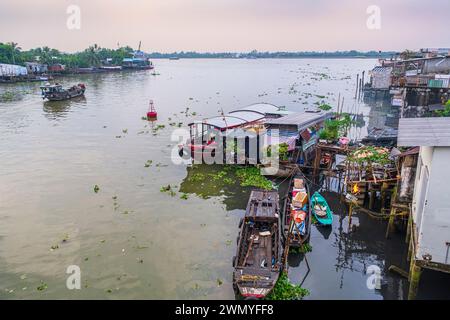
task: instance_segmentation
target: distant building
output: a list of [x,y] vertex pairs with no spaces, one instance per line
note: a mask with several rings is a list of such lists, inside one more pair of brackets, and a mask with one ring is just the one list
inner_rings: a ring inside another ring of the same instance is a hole
[[25,63],[28,73],[33,74],[38,74],[48,72],[48,68],[47,65],[36,62],[27,62]]
[[65,70],[65,66],[61,64],[56,64],[48,66],[48,71],[51,72],[61,72]]
[[23,66],[8,64],[1,64],[0,62],[0,77],[15,77],[27,75],[27,68],[23,67]]
[[404,118],[399,120],[398,146],[420,146],[411,205],[410,236],[411,271],[410,278],[410,298],[414,297],[417,290],[420,277],[421,267],[450,273],[450,203],[448,199],[450,183],[450,117],[436,117],[434,118]]

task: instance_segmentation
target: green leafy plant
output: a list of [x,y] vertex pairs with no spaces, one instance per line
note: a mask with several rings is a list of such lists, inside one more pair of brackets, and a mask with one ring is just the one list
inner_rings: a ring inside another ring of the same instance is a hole
[[332,108],[329,104],[323,103],[324,104],[320,104],[318,108],[324,111],[328,111],[332,109]]
[[282,272],[273,290],[267,295],[266,300],[296,300],[301,299],[309,294],[308,290],[303,288],[299,285],[292,284],[289,280],[288,276],[286,272]]
[[445,105],[445,106],[444,110],[439,110],[435,111],[436,115],[440,117],[450,117],[450,100],[448,100]]
[[269,190],[273,189],[272,182],[262,175],[259,168],[252,166],[246,167],[240,167],[236,169],[236,175],[240,180],[241,186],[250,186],[257,187],[262,189]]
[[[282,161],[288,161],[289,157],[288,152],[288,144],[286,143],[282,143],[278,145],[278,152],[279,160]],[[267,146],[266,153],[268,157],[271,157],[272,155],[272,145],[268,145],[270,146]]]

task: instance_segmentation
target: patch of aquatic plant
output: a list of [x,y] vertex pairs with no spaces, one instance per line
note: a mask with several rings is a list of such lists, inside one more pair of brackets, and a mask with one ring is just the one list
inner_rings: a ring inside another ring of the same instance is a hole
[[166,186],[162,186],[160,189],[161,192],[167,192],[173,189],[172,188],[170,185],[170,184]]
[[236,175],[240,180],[241,186],[250,186],[259,188],[267,190],[272,190],[273,186],[271,181],[261,174],[260,169],[254,166],[247,166],[245,167],[239,167],[235,169]]
[[98,193],[100,189],[98,185],[95,185],[93,189],[95,193]]
[[286,272],[282,272],[273,290],[267,295],[266,300],[298,300],[310,294],[308,290],[303,288],[299,285],[292,284],[289,280],[288,276]]
[[329,104],[323,103],[324,104],[320,104],[318,108],[324,111],[328,111],[332,109],[332,108]]
[[147,160],[145,164],[144,163],[144,167],[150,167],[151,166],[153,161],[151,160]]
[[30,92],[24,91],[6,91],[0,94],[0,102],[8,102],[20,100],[24,94],[28,94]]
[[38,291],[43,291],[48,288],[48,286],[45,282],[41,281],[41,283],[37,288]]
[[187,200],[188,198],[188,194],[187,193],[183,193],[180,197],[180,199]]

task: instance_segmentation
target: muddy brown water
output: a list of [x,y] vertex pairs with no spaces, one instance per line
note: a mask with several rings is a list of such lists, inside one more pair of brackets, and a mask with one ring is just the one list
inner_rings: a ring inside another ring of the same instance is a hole
[[[226,112],[256,102],[270,102],[296,111],[322,100],[335,106],[339,91],[345,98],[344,110],[363,113],[366,124],[373,120],[373,110],[381,108],[353,101],[356,73],[372,68],[376,61],[360,59],[314,59],[262,60],[155,60],[157,76],[147,72],[131,72],[73,76],[58,79],[64,86],[83,82],[87,85],[86,97],[62,102],[45,102],[40,98],[39,83],[0,85],[0,95],[7,91],[15,93],[13,101],[0,101],[0,299],[95,299],[169,299],[234,299],[231,281],[232,265],[239,220],[243,215],[250,189],[211,178],[202,183],[192,178],[193,171],[214,173],[215,168],[175,165],[170,158],[176,143],[170,139],[174,122],[184,127],[195,118],[217,115],[222,109]],[[401,266],[405,248],[400,235],[384,240],[385,224],[358,214],[354,217],[355,231],[347,230],[346,209],[336,202],[332,194],[325,194],[335,213],[333,228],[327,231],[314,227],[311,238],[312,252],[307,255],[311,270],[306,277],[304,257],[290,255],[290,279],[310,290],[312,299],[404,299],[407,282],[385,271],[391,262]],[[382,271],[382,289],[368,289],[366,269],[371,265],[379,266]],[[81,290],[68,290],[66,268],[77,264],[81,270]],[[140,118],[146,114],[149,99],[154,99],[159,119],[152,124]],[[367,134],[367,125],[363,124],[352,133],[356,137]],[[169,184],[175,194],[159,190]],[[153,134],[152,128],[165,124]],[[94,185],[100,186],[97,194]],[[151,159],[151,166],[144,166]]]

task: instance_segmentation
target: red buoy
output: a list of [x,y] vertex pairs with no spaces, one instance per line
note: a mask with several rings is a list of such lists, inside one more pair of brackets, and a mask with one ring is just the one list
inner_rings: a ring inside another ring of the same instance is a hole
[[153,104],[153,100],[150,100],[149,109],[147,113],[147,118],[150,119],[155,120],[157,117],[157,113],[155,109]]

